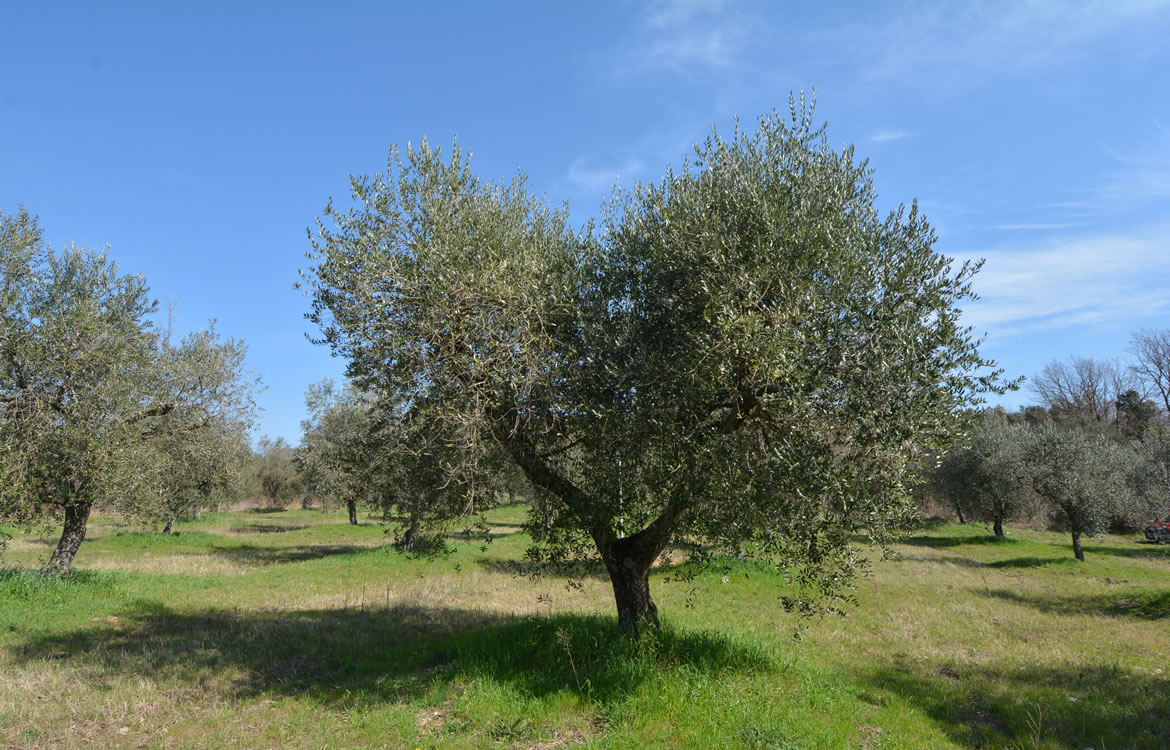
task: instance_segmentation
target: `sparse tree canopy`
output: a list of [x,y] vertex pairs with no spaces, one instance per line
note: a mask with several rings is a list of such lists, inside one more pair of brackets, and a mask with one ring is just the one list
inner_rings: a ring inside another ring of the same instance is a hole
[[121,275],[107,255],[72,246],[55,255],[45,246],[37,221],[22,210],[15,216],[0,213],[0,408],[0,434],[9,481],[0,488],[0,512],[24,525],[47,513],[64,512],[64,532],[44,572],[67,575],[84,534],[87,519],[95,504],[142,508],[152,503],[158,487],[142,478],[157,441],[177,441],[214,425],[251,423],[253,382],[243,373],[243,344],[235,341],[221,341],[211,330],[193,334],[175,348],[165,343],[149,317],[157,308],[141,275]]
[[942,493],[958,508],[979,520],[992,522],[995,536],[1004,536],[1004,522],[1020,515],[1027,509],[1027,475],[1024,458],[1028,427],[1008,423],[1006,417],[989,411],[972,433],[969,445],[954,449],[944,457],[935,472],[935,481]]
[[649,571],[669,544],[690,541],[759,557],[794,572],[798,590],[786,603],[807,612],[832,605],[862,562],[849,541],[861,529],[880,542],[911,511],[912,457],[946,444],[980,394],[1003,387],[958,319],[977,265],[957,265],[933,251],[934,234],[915,206],[879,217],[869,168],[849,150],[834,152],[803,102],[791,106],[791,118],[764,116],[756,133],[736,131],[729,141],[713,133],[678,172],[613,197],[599,229],[571,230],[565,213],[531,196],[521,176],[505,186],[480,182],[457,146],[447,159],[424,141],[417,149],[393,150],[384,176],[353,178],[354,210],[327,209],[314,244],[315,265],[307,276],[324,341],[348,361],[348,376],[387,401],[408,404],[424,398],[449,425],[465,462],[497,450],[509,457],[552,505],[535,558],[590,555],[604,563],[613,584],[620,625],[629,633],[658,622],[648,583]]
[[1131,369],[1139,379],[1159,400],[1159,407],[1164,410],[1163,414],[1170,418],[1170,329],[1146,329],[1133,334],[1130,349],[1136,359]]
[[326,507],[336,500],[346,506],[351,524],[358,525],[357,507],[361,503],[376,499],[371,462],[373,419],[371,400],[352,388],[338,390],[332,380],[327,378],[311,386],[305,395],[310,418],[302,423],[303,435],[300,445],[294,452],[294,460],[303,480],[305,492],[322,499]]
[[1083,535],[1099,535],[1107,530],[1110,519],[1132,502],[1131,475],[1135,461],[1132,450],[1106,438],[1076,430],[1045,425],[1027,430],[1028,442],[1025,453],[1028,484],[1046,510],[1065,524],[1071,533],[1075,558],[1085,561],[1081,540]]
[[272,440],[266,436],[261,438],[258,444],[258,453],[255,457],[255,469],[260,491],[270,507],[282,509],[296,496],[304,490],[303,482],[294,460],[293,448],[281,437]]
[[1031,382],[1032,389],[1057,422],[1086,429],[1103,430],[1115,421],[1119,400],[1125,392],[1141,388],[1138,380],[1131,371],[1115,361],[1107,361],[1081,357],[1071,357],[1067,362],[1055,361],[1048,364]]

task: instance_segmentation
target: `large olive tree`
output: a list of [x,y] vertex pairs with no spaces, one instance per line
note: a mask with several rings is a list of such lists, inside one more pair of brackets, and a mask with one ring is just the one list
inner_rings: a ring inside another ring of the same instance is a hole
[[221,340],[210,330],[188,336],[177,346],[170,346],[150,320],[157,307],[141,275],[122,275],[106,254],[72,246],[56,254],[46,246],[36,220],[22,210],[17,215],[0,214],[0,398],[0,434],[9,479],[0,490],[0,512],[24,525],[50,514],[63,514],[63,533],[43,572],[67,576],[95,505],[142,509],[159,498],[160,484],[144,478],[156,474],[157,443],[179,440],[221,423],[248,424],[251,418],[253,381],[243,370],[243,343]]
[[941,450],[981,393],[1001,386],[958,316],[977,265],[953,263],[933,250],[934,234],[915,206],[879,216],[869,168],[848,149],[835,152],[803,103],[791,106],[791,118],[765,115],[755,133],[711,134],[687,163],[658,182],[617,194],[606,208],[600,228],[571,229],[566,210],[552,208],[530,194],[523,177],[498,185],[476,179],[458,146],[447,159],[425,142],[403,153],[392,149],[386,174],[352,178],[354,209],[327,208],[313,242],[310,315],[357,384],[403,404],[424,399],[451,424],[467,462],[493,450],[506,454],[545,498],[535,558],[590,555],[602,561],[613,584],[620,626],[628,632],[659,625],[648,573],[671,543],[706,552],[724,549],[769,560],[792,574],[797,589],[785,603],[808,612],[831,605],[863,563],[850,541],[861,530],[879,543],[910,513],[911,460],[922,451]]

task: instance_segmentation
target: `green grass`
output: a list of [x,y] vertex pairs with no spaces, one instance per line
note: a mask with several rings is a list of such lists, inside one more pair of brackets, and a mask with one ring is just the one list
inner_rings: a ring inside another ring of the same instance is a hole
[[69,581],[45,580],[34,572],[55,540],[14,534],[0,577],[0,747],[351,747],[1038,748],[1160,748],[1170,745],[1170,563],[1166,549],[1121,536],[1090,541],[1079,564],[1063,535],[1019,530],[998,541],[979,526],[943,525],[913,534],[860,585],[858,606],[846,617],[815,621],[797,641],[794,620],[778,607],[783,581],[756,566],[733,563],[703,572],[689,585],[656,574],[652,585],[665,625],[659,636],[631,642],[617,633],[609,584],[600,576],[587,576],[579,590],[552,576],[534,582],[510,571],[526,544],[520,507],[491,513],[492,544],[452,537],[453,553],[437,559],[413,558],[394,551],[381,525],[372,520],[355,527],[315,511],[211,513],[169,538],[107,518],[96,518]]

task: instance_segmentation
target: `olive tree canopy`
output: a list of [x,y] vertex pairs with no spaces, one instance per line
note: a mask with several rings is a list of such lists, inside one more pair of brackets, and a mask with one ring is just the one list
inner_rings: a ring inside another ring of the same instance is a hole
[[0,434],[7,480],[0,488],[0,516],[25,526],[48,514],[63,512],[65,530],[44,571],[67,576],[93,506],[101,503],[141,513],[168,495],[176,482],[193,478],[157,472],[163,444],[177,450],[179,442],[214,426],[230,426],[236,433],[251,424],[253,380],[243,371],[244,343],[220,338],[210,329],[189,335],[177,346],[171,346],[149,319],[157,308],[141,275],[123,275],[105,253],[72,246],[56,254],[46,246],[36,220],[23,210],[14,215],[0,213]]
[[934,473],[934,480],[940,491],[958,508],[981,520],[992,522],[995,535],[1001,537],[1005,535],[1003,524],[1030,509],[1025,452],[1028,441],[1027,426],[1009,423],[1005,417],[993,411],[984,412],[982,421],[972,431],[969,444],[952,451],[942,458]]
[[940,451],[982,393],[1003,388],[958,317],[978,264],[955,264],[933,250],[934,233],[914,206],[879,217],[869,168],[849,149],[833,151],[802,100],[787,117],[762,116],[755,134],[737,130],[729,140],[714,132],[682,167],[657,182],[614,194],[599,225],[572,230],[567,213],[532,196],[522,176],[505,185],[478,180],[457,145],[448,158],[427,143],[391,154],[385,175],[352,178],[354,209],[327,207],[313,241],[313,267],[305,275],[324,342],[348,361],[348,376],[383,399],[407,404],[425,400],[449,425],[467,462],[496,450],[509,458],[544,497],[542,523],[533,525],[536,559],[599,558],[612,578],[620,626],[629,633],[659,622],[648,584],[649,572],[668,545],[752,555],[788,570],[797,585],[785,604],[809,612],[833,606],[862,562],[849,541],[860,529],[879,542],[910,513],[911,461],[920,451]]

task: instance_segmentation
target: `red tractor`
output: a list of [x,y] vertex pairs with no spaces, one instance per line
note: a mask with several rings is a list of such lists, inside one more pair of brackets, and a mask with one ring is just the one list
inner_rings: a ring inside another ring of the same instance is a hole
[[1148,540],[1157,543],[1170,543],[1170,515],[1161,521],[1156,521],[1145,528],[1145,535]]

